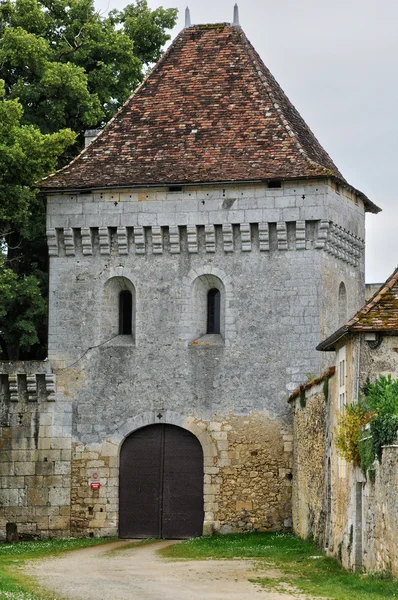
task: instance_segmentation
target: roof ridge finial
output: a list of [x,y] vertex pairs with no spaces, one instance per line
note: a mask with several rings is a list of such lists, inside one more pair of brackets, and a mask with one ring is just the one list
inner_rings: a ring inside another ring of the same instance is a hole
[[239,8],[237,3],[235,3],[234,7],[233,20],[233,24],[234,26],[238,26],[240,25],[239,20]]
[[188,6],[187,6],[185,10],[185,28],[187,28],[191,27],[191,21],[190,10]]

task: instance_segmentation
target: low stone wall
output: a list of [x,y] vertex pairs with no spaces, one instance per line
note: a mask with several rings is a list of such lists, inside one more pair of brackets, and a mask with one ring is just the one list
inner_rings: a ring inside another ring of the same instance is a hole
[[26,537],[57,537],[69,534],[70,501],[71,430],[72,418],[72,405],[63,398],[62,390],[56,390],[56,381],[48,362],[0,362],[0,409],[1,413],[0,432],[0,466],[1,470],[0,519],[0,538],[4,535],[7,523],[16,523],[19,535]]
[[293,458],[293,499],[292,506],[294,531],[303,538],[312,537],[322,545],[325,537],[326,513],[326,474],[325,470],[326,456],[326,416],[327,412],[328,392],[325,382],[322,378],[317,384],[302,388],[296,397],[292,400],[294,415],[293,445],[294,449]]
[[364,528],[364,542],[363,565],[367,571],[375,571],[390,572],[398,578],[398,450],[398,445],[384,447],[381,465],[376,462],[375,482],[368,479],[363,490],[363,511],[365,519]]

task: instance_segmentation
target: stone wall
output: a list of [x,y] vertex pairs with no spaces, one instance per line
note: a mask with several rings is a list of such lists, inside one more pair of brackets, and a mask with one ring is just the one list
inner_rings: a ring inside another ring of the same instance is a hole
[[[363,511],[364,529],[363,542],[364,549],[363,556],[363,564],[366,569],[372,571],[392,571],[393,575],[398,576],[398,459],[398,440],[397,444],[383,448],[382,463],[375,462],[375,478],[374,482],[369,479],[363,483]],[[393,378],[398,378],[398,335],[380,336],[376,349],[366,342],[363,336],[358,336],[350,343],[361,353],[360,386],[364,385],[368,377],[373,380],[380,375],[387,375],[391,374]]]
[[363,495],[364,529],[364,541],[363,566],[369,571],[377,571],[390,572],[398,578],[398,493],[398,442],[397,445],[383,448],[382,464],[376,464],[375,482],[369,480],[364,484]]
[[329,383],[329,375],[302,388],[292,397],[291,402],[294,415],[293,442],[293,500],[292,507],[294,531],[303,538],[313,538],[320,544],[324,544],[326,525],[327,499],[327,415],[329,411],[329,386],[333,385],[334,379]]
[[72,406],[64,397],[61,390],[56,390],[56,380],[49,363],[27,362],[1,362],[0,367],[1,395],[0,411],[0,463],[1,467],[0,520],[0,537],[4,535],[7,522],[17,523],[19,535],[26,537],[50,536],[55,537],[69,535],[70,501],[71,443]]

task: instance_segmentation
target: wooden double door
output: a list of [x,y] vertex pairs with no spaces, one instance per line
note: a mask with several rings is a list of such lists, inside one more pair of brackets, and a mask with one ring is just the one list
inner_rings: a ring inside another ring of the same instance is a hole
[[126,438],[121,449],[120,460],[119,509],[119,535],[123,538],[161,538],[178,539],[202,535],[203,523],[203,452],[200,442],[193,434],[179,427],[166,424],[156,424],[137,430]]

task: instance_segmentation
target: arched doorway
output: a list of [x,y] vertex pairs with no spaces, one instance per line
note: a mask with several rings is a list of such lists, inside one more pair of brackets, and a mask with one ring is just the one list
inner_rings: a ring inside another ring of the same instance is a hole
[[203,521],[203,452],[199,440],[190,432],[177,426],[165,424],[157,424],[142,428],[134,432],[125,439],[120,452],[119,507],[119,535],[123,538],[184,538],[202,535]]

